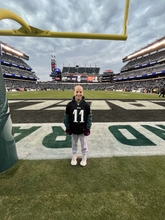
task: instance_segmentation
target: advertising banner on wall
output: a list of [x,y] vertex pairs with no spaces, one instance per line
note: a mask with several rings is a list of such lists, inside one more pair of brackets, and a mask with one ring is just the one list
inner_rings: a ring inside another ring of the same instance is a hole
[[98,82],[98,78],[95,76],[87,76],[87,82]]

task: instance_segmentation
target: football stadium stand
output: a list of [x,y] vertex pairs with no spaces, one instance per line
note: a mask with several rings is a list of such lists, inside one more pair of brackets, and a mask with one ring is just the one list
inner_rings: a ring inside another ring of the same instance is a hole
[[86,66],[82,67],[78,65],[74,66],[64,66],[62,70],[62,81],[65,82],[72,82],[70,83],[77,82],[81,83],[94,82],[98,82],[98,78],[100,73],[100,67],[88,67]]
[[22,90],[24,89],[26,84],[29,83],[32,85],[32,84],[36,84],[36,82],[38,78],[33,70],[25,61],[25,60],[29,60],[29,57],[25,54],[6,44],[7,43],[0,42],[0,59],[2,70],[3,76],[6,84],[8,84],[8,90],[10,90],[13,86],[17,84],[16,88],[18,89],[16,90]]
[[158,39],[152,43],[127,56],[122,59],[123,63],[127,63],[121,69],[120,73],[116,75],[116,76],[114,80],[115,84],[114,88],[123,89],[130,91],[134,90],[141,89],[141,91],[149,92],[158,91],[158,88],[163,86],[165,83],[165,46],[164,48],[165,42],[165,37]]
[[[83,84],[84,89],[91,90],[114,90],[121,91],[144,92],[158,92],[159,89],[165,85],[165,37],[164,37],[150,44],[127,56],[122,59],[123,63],[127,63],[121,68],[120,73],[115,73],[111,70],[106,70],[100,75],[100,67],[91,67],[77,65],[73,66],[63,66],[62,71],[58,68],[56,68],[56,62],[53,56],[51,66],[52,64],[52,71],[50,75],[52,77],[52,81],[44,82],[38,82],[37,80],[38,78],[32,70],[32,68],[24,61],[30,58],[25,54],[20,55],[16,55],[7,51],[6,48],[1,46],[1,50],[0,60],[2,65],[3,75],[5,80],[6,90],[9,91],[36,90],[69,90],[74,88],[76,83]],[[9,45],[4,44],[5,46]]]

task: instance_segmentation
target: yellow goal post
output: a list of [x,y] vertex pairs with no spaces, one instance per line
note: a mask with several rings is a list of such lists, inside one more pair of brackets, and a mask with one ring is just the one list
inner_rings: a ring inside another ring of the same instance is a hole
[[25,22],[22,18],[13,12],[9,10],[2,8],[0,8],[0,20],[5,19],[11,19],[19,23],[22,26],[18,29],[6,30],[0,30],[0,36],[15,36],[34,37],[41,37],[60,38],[68,38],[87,39],[107,40],[127,40],[127,27],[129,10],[130,0],[125,0],[124,20],[123,25],[123,29],[122,34],[117,34],[97,33],[93,33],[65,32],[53,32],[49,30],[42,30],[35,27],[31,26]]

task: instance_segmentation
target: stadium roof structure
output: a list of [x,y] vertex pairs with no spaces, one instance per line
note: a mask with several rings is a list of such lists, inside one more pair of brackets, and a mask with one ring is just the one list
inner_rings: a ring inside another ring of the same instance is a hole
[[8,44],[1,41],[0,42],[1,50],[7,53],[9,53],[13,55],[18,56],[24,59],[29,60],[29,56],[22,52],[18,50],[13,47],[9,46]]
[[156,51],[163,49],[165,49],[165,36],[159,39],[156,39],[155,41],[150,44],[149,44],[146,46],[134,52],[127,56],[122,59],[124,63],[125,62],[131,60],[135,58],[137,58],[143,56],[147,54],[149,54]]

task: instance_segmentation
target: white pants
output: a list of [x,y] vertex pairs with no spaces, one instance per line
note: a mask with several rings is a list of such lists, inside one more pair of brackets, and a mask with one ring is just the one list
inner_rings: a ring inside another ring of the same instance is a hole
[[75,154],[77,153],[78,149],[78,139],[80,139],[81,149],[81,151],[83,155],[87,155],[88,150],[87,141],[87,136],[84,136],[84,134],[76,135],[77,134],[72,134],[72,153]]

